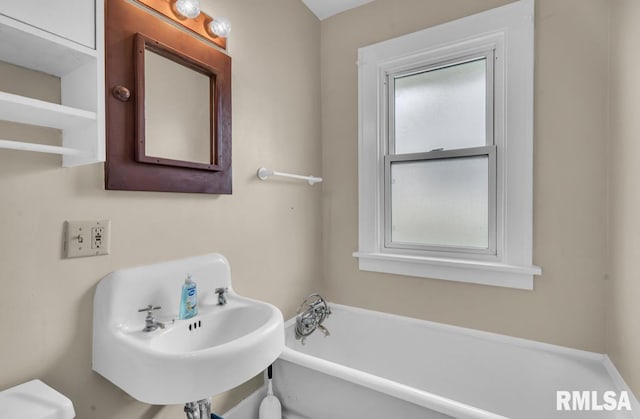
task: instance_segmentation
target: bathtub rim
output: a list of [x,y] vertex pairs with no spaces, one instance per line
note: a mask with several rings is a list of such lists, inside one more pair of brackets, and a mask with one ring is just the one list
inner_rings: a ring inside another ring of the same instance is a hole
[[[590,361],[604,362],[605,354],[594,352],[558,345],[486,331],[442,323],[401,315],[372,310],[358,307],[345,305],[328,301],[327,304],[333,307],[337,307],[344,310],[376,317],[404,321],[413,324],[428,327],[437,330],[469,336],[482,340],[530,349],[534,349],[564,355],[576,357]],[[285,321],[284,325],[285,331],[295,324],[295,316]]]
[[[507,419],[509,418],[422,390],[346,366],[295,350],[287,345],[287,330],[295,327],[295,316],[285,321],[285,347],[279,358],[346,381],[361,385],[372,390],[381,392],[411,403],[459,418],[470,419]],[[445,332],[468,336],[482,340],[523,348],[558,354],[601,364],[606,371],[616,391],[627,391],[630,397],[632,410],[629,412],[632,418],[640,419],[640,405],[634,394],[619,373],[607,354],[603,354],[490,332],[394,314],[335,303],[328,301],[329,305],[345,311],[386,319],[401,321]]]

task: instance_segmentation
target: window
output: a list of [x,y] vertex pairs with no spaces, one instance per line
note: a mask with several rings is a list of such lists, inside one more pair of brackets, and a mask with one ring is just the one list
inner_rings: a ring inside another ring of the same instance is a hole
[[529,289],[533,288],[533,277],[542,271],[531,262],[532,232],[533,58],[533,0],[523,0],[499,8],[360,49],[359,56],[359,251],[354,254],[359,260],[360,269],[365,270]]
[[493,50],[488,52],[405,72],[390,74],[386,76],[388,111],[387,153],[385,157],[385,247],[389,248],[480,253],[495,253],[495,160],[495,147],[493,143]]

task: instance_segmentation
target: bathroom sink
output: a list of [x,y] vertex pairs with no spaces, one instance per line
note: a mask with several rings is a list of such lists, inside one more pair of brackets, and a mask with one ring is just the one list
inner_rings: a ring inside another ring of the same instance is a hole
[[[262,371],[278,357],[284,347],[284,330],[282,313],[270,304],[239,296],[231,287],[229,264],[222,255],[212,254],[176,261],[113,272],[99,282],[94,299],[94,326],[93,369],[139,401],[151,404],[180,404],[199,400],[228,390],[248,380]],[[198,315],[186,320],[177,320],[181,287],[188,274],[198,285]],[[163,307],[153,313],[156,320],[165,326],[145,333],[145,314],[137,311],[150,305]],[[216,288],[228,288],[226,304],[219,306]]]

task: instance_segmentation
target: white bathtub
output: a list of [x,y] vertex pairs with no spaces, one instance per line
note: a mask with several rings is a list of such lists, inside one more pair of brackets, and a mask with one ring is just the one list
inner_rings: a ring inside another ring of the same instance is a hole
[[633,418],[639,413],[636,399],[629,393],[634,411],[596,412],[556,411],[556,390],[567,390],[612,391],[629,391],[605,355],[587,352],[499,335],[334,304],[330,304],[333,313],[324,323],[332,335],[325,337],[318,331],[307,338],[305,346],[295,339],[293,318],[286,325],[286,348],[274,366],[274,390],[283,403],[285,418],[338,419],[390,418],[399,419],[464,418],[523,418],[527,419],[578,418]]

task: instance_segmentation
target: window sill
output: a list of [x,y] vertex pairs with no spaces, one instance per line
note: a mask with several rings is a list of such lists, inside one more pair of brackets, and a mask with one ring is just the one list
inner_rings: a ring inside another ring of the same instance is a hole
[[533,279],[534,275],[541,275],[542,271],[540,267],[534,265],[524,266],[469,260],[459,260],[377,253],[356,252],[352,255],[359,259],[359,266],[360,270],[437,279],[529,290],[533,289],[534,283]]

